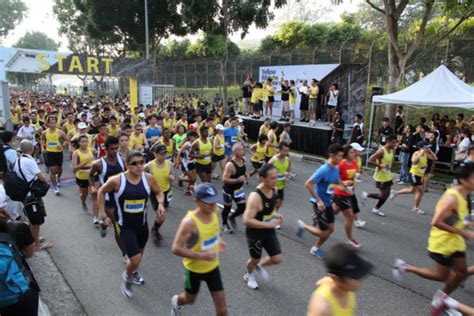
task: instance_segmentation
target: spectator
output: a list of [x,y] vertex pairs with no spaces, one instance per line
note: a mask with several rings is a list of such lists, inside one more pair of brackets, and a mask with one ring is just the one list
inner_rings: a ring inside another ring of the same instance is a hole
[[[30,192],[23,203],[25,215],[26,215],[30,223],[31,232],[35,240],[35,246],[37,251],[52,248],[52,244],[43,240],[39,237],[40,227],[44,222],[46,212],[42,198],[33,196],[32,196]],[[33,143],[27,140],[23,140],[20,144],[20,150],[22,154],[18,159],[21,161],[21,172],[20,172],[18,163],[15,164],[13,171],[20,177],[24,176],[27,182],[30,182],[37,179],[46,183],[46,178],[40,170],[37,163],[32,156],[34,149]]]
[[403,134],[404,130],[404,124],[405,126],[404,117],[403,106],[397,106],[396,114],[395,119],[395,132],[397,136],[397,139],[400,140]]
[[13,132],[9,131],[3,131],[1,135],[3,149],[3,153],[6,164],[6,170],[2,170],[2,171],[6,171],[8,170],[14,165],[17,158],[17,154],[16,150],[13,149],[13,144],[15,141],[15,137]]
[[459,129],[456,126],[456,121],[454,120],[449,120],[447,124],[446,131],[446,143],[448,146],[456,144],[457,140],[457,136],[456,138]]
[[456,119],[455,126],[459,129],[463,129],[465,126],[466,125],[464,121],[464,114],[462,113],[458,113]]
[[407,125],[404,130],[404,134],[402,136],[400,144],[400,152],[399,156],[400,166],[400,181],[401,182],[397,183],[401,185],[409,183],[409,169],[411,157],[412,152],[415,144],[414,139],[413,133],[414,127],[411,125]]
[[328,123],[332,123],[333,121],[335,112],[338,105],[338,102],[339,92],[337,83],[333,83],[329,88],[328,92],[326,96],[327,114],[327,119]]
[[290,80],[289,100],[289,105],[290,119],[290,123],[292,124],[294,123],[295,115],[295,110],[297,99],[297,91],[294,80]]
[[314,126],[316,124],[316,120],[320,120],[321,114],[321,110],[319,106],[318,105],[318,99],[319,91],[318,80],[312,78],[311,83],[311,84],[309,88],[309,115],[310,119],[309,124]]
[[345,123],[343,119],[342,118],[342,114],[340,111],[336,111],[334,117],[334,122],[333,131],[331,139],[332,144],[338,144],[342,145],[344,142],[343,138]]
[[388,117],[386,117],[383,119],[383,123],[382,127],[379,128],[378,132],[379,140],[379,144],[382,146],[384,146],[388,137],[394,135],[394,131],[393,130],[391,126],[390,128],[390,121]]
[[7,196],[3,185],[0,185],[0,213],[4,213],[3,214],[6,219],[18,220],[21,218],[20,213],[20,211],[19,202],[13,201]]
[[267,78],[265,81],[265,88],[267,96],[267,100],[265,104],[265,116],[270,117],[271,117],[273,113],[272,110],[274,101],[274,97],[275,89],[272,83],[272,78]]
[[252,79],[249,75],[247,77],[243,84],[241,88],[242,92],[242,97],[243,109],[244,115],[248,115],[252,113],[251,108],[249,105],[250,100],[252,92]]
[[429,124],[430,129],[434,123],[440,123],[440,117],[439,113],[434,113],[431,120]]
[[290,86],[288,80],[284,80],[284,74],[282,71],[281,84],[281,101],[282,117],[278,120],[281,121],[289,121],[290,119],[290,111],[289,102]]
[[455,158],[456,162],[460,162],[464,161],[467,157],[468,148],[471,142],[471,134],[469,130],[470,129],[465,128],[461,130],[461,132],[460,136],[458,140],[457,147],[455,154]]
[[301,96],[300,105],[300,113],[301,119],[300,117],[300,122],[309,122],[309,117],[308,113],[309,105],[309,88],[307,84],[307,80],[303,80],[302,82],[302,86],[299,88],[299,92]]
[[363,121],[363,118],[361,114],[356,114],[354,124],[352,128],[349,144],[356,143],[362,145],[364,141],[365,135],[366,137],[366,132]]

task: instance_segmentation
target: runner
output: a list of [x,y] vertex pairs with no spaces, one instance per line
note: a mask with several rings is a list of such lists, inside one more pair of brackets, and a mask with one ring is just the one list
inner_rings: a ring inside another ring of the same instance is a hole
[[379,200],[372,210],[373,214],[385,217],[386,215],[380,209],[389,197],[393,183],[393,179],[391,169],[394,159],[394,150],[396,143],[396,137],[393,135],[389,135],[385,137],[385,145],[379,149],[370,157],[368,161],[376,165],[376,167],[373,178],[380,193],[368,193],[364,191],[362,195],[364,199],[370,198]]
[[230,161],[231,157],[232,157],[234,145],[238,143],[239,141],[239,122],[237,118],[236,117],[232,117],[230,118],[229,119],[230,123],[230,127],[226,128],[224,132],[224,142],[226,146],[225,151],[226,155]]
[[[280,264],[282,261],[281,247],[275,230],[276,226],[281,225],[283,221],[282,216],[275,212],[275,206],[277,195],[274,188],[277,181],[278,170],[272,165],[264,165],[259,172],[259,183],[255,191],[250,193],[243,217],[243,222],[246,227],[246,233],[247,241],[250,257],[247,262],[247,271],[244,276],[244,280],[250,289],[258,289],[258,284],[256,280],[254,271],[256,270],[263,280],[269,280],[270,278],[268,273],[264,267],[266,266]],[[262,248],[267,252],[268,256],[261,260],[262,252]]]
[[[119,235],[129,259],[122,277],[123,281],[121,287],[122,294],[129,299],[133,296],[132,284],[143,285],[145,280],[139,275],[137,271],[142,260],[145,246],[148,239],[147,206],[146,206],[147,200],[151,192],[156,195],[158,201],[162,201],[164,196],[159,186],[152,175],[143,172],[145,161],[141,152],[133,150],[129,153],[126,163],[127,171],[108,179],[106,183],[101,186],[98,194],[99,214],[105,225],[111,226],[113,217],[117,220],[114,226]],[[113,193],[116,204],[115,215],[111,218],[105,213],[105,196],[109,193]],[[157,210],[157,216],[163,216],[165,210],[162,204],[160,203]]]
[[195,158],[195,165],[196,171],[200,178],[202,182],[211,182],[211,175],[212,169],[211,162],[212,142],[208,138],[208,127],[204,126],[200,126],[200,136],[192,145],[190,151],[190,157]]
[[41,138],[41,146],[46,155],[45,156],[46,159],[45,164],[48,169],[50,174],[50,178],[53,185],[55,196],[59,195],[60,179],[61,181],[63,158],[63,144],[66,140],[66,136],[63,131],[57,128],[57,118],[54,116],[48,116],[46,121],[48,128],[42,133]]
[[336,316],[355,315],[357,306],[355,292],[357,292],[362,284],[362,279],[373,269],[373,265],[359,256],[356,251],[343,244],[338,244],[327,251],[325,263],[328,275],[317,282],[316,285],[317,289],[312,294],[308,307],[307,316],[315,316],[332,315]]
[[272,157],[268,163],[269,164],[274,166],[278,171],[277,182],[275,188],[277,189],[277,193],[282,202],[284,199],[284,189],[288,180],[289,180],[289,176],[291,171],[291,162],[288,156],[289,154],[289,144],[285,142],[281,142],[278,146],[278,154]]
[[181,222],[175,237],[172,248],[173,254],[183,257],[183,262],[185,278],[185,291],[172,297],[172,308],[171,315],[181,315],[182,306],[193,304],[195,301],[200,288],[201,281],[206,282],[213,299],[217,316],[226,316],[227,314],[224,291],[219,268],[220,262],[219,257],[219,253],[223,251],[225,247],[224,241],[220,235],[219,221],[217,211],[218,194],[215,188],[209,183],[203,183],[196,186],[194,194],[197,207],[193,210],[190,210]]
[[356,248],[363,247],[360,243],[353,238],[352,230],[352,226],[355,219],[353,201],[352,197],[354,196],[355,177],[358,170],[358,166],[356,158],[356,153],[350,144],[343,147],[344,153],[343,160],[338,164],[340,180],[344,186],[342,189],[338,186],[334,189],[333,199],[336,211],[341,211],[344,217],[344,227],[347,239],[346,243]]
[[[171,189],[171,183],[175,180],[172,163],[166,159],[166,152],[167,154],[166,146],[162,144],[157,144],[151,147],[151,150],[156,158],[145,165],[145,172],[150,173],[155,179],[164,195],[164,200],[158,201],[153,194],[150,197],[151,204],[153,209],[158,209],[158,204],[162,203],[165,209],[169,207],[169,203],[173,197],[173,193]],[[154,243],[158,246],[163,238],[159,231],[160,226],[163,224],[166,218],[166,213],[161,216],[156,215],[156,219],[151,231]]]
[[273,157],[276,155],[276,151],[278,146],[278,141],[276,133],[276,131],[278,128],[278,124],[275,120],[270,123],[270,129],[267,134],[268,140],[267,144],[268,144],[266,153],[265,154],[265,161],[267,162]]
[[[358,182],[362,182],[361,176],[366,176],[365,172],[362,168],[362,156],[365,149],[364,149],[359,143],[355,142],[350,144],[353,149],[355,150],[358,169],[355,177],[354,188]],[[359,219],[359,215],[360,211],[356,194],[352,194],[351,199],[354,216],[354,226],[358,228],[362,228],[366,225],[366,221]]]
[[431,305],[432,309],[432,316],[447,315],[462,315],[456,312],[454,311],[458,311],[467,316],[474,316],[474,308],[461,303],[458,301],[450,297],[445,293],[439,290],[435,294]]
[[175,155],[175,143],[171,138],[171,130],[164,128],[162,132],[162,137],[159,138],[158,142],[161,144],[165,145],[167,151],[166,152],[166,160],[171,161],[173,161],[173,159]]
[[313,209],[313,213],[312,218],[313,222],[312,226],[306,224],[301,220],[297,220],[297,228],[296,235],[301,238],[305,230],[320,238],[310,250],[310,253],[320,259],[324,259],[324,253],[321,248],[324,243],[334,231],[334,224],[335,218],[331,198],[335,188],[339,184],[340,180],[338,165],[343,158],[343,147],[338,144],[331,144],[328,149],[328,159],[326,163],[313,173],[313,174],[305,183],[306,188],[311,195],[311,201]]
[[194,158],[190,157],[190,151],[191,147],[194,142],[198,137],[198,134],[192,130],[187,133],[187,139],[182,145],[178,153],[178,157],[176,166],[179,170],[180,167],[185,176],[183,177],[179,177],[178,186],[183,186],[183,182],[186,181],[188,182],[188,186],[184,193],[186,195],[191,196],[193,191],[194,185],[196,181],[196,174]]
[[88,146],[88,139],[86,135],[80,135],[77,140],[78,144],[78,149],[75,150],[72,155],[72,169],[75,173],[76,177],[76,182],[79,188],[81,202],[83,211],[87,212],[87,208],[86,201],[89,194],[89,176],[91,169],[92,162],[94,161],[94,156],[92,150]]
[[108,136],[108,132],[107,125],[104,123],[99,123],[98,127],[99,131],[99,133],[98,134],[94,136],[93,142],[93,146],[95,149],[97,153],[99,158],[105,156],[105,148],[104,144],[106,139]]
[[249,177],[251,177],[259,172],[265,162],[265,155],[267,151],[268,143],[268,137],[264,134],[260,134],[257,143],[251,146],[250,150],[252,153],[251,161],[254,169],[250,172]]
[[119,142],[119,147],[118,152],[119,156],[123,159],[121,160],[125,162],[129,152],[129,136],[125,133],[121,133],[118,138]]
[[143,128],[141,124],[137,122],[134,126],[134,130],[131,134],[129,138],[129,146],[130,150],[137,150],[141,152],[144,152],[147,147],[148,149],[145,137],[143,133]]
[[398,191],[393,191],[390,197],[392,199],[398,196],[398,195],[415,193],[415,204],[412,210],[413,212],[421,215],[426,213],[420,209],[421,201],[424,193],[423,186],[423,178],[428,166],[428,158],[434,161],[438,159],[437,158],[436,154],[429,148],[429,144],[424,141],[419,141],[416,146],[418,150],[413,153],[411,160],[412,164],[410,170],[410,176],[411,184],[410,188],[405,188]]
[[[237,227],[235,220],[235,217],[242,215],[245,210],[245,192],[243,186],[248,180],[248,175],[246,174],[245,153],[244,147],[240,144],[235,144],[233,150],[233,154],[230,160],[226,163],[223,175],[223,195],[224,207],[222,213],[222,228],[225,233],[233,233],[233,228]],[[237,208],[236,212],[231,212],[232,202],[235,201]],[[228,225],[230,220],[232,227]]]
[[454,291],[465,277],[467,273],[466,262],[466,244],[465,239],[474,239],[474,231],[465,228],[472,223],[469,219],[469,213],[467,197],[474,189],[474,164],[461,164],[455,170],[455,177],[457,184],[446,190],[436,205],[435,213],[432,221],[432,225],[428,241],[428,252],[430,257],[435,263],[434,269],[417,267],[410,265],[399,259],[395,260],[393,271],[393,276],[397,279],[401,280],[401,275],[405,272],[414,273],[424,278],[444,283],[443,292],[449,295]]
[[[216,125],[216,134],[213,140],[213,151],[211,156],[212,168],[213,172],[218,163],[222,173],[224,172],[225,164],[225,157],[226,159],[225,151],[226,145],[224,139],[224,133],[225,127],[221,124]],[[219,174],[213,174],[213,179],[218,179],[220,178]]]

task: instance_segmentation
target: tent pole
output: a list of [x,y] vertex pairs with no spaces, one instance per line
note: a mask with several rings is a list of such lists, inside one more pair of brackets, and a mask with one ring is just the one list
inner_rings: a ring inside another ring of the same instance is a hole
[[372,138],[373,129],[374,111],[374,103],[372,100],[371,107],[370,118],[369,127],[368,146],[368,148],[366,156],[366,162],[365,166],[368,167],[368,160],[370,153]]

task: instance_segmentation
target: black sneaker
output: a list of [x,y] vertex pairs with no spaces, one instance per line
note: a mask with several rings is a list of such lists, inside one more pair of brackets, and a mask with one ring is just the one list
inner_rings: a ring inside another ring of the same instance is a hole
[[155,245],[155,246],[159,247],[161,244],[161,242],[163,239],[162,235],[157,231],[153,229],[151,229],[152,239]]
[[136,285],[143,285],[145,282],[143,278],[143,276],[142,278],[136,270],[133,274],[132,282]]
[[233,233],[233,229],[230,227],[228,223],[224,224],[222,226],[222,231],[227,234],[231,234]]

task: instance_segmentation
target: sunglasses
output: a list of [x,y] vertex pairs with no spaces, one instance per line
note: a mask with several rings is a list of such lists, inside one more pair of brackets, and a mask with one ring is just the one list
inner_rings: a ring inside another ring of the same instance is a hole
[[144,163],[144,160],[140,160],[136,161],[129,163],[129,165],[136,166],[140,166],[144,165],[145,161]]

